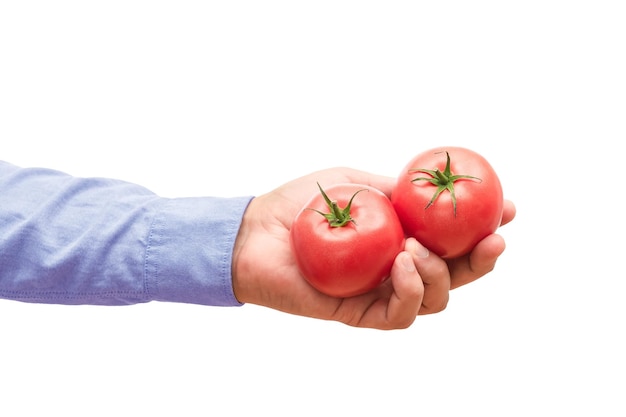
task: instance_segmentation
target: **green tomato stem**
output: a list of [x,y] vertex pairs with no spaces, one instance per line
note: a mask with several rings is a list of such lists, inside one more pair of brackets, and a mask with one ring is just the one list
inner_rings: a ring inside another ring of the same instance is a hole
[[353,200],[358,193],[362,191],[367,191],[367,189],[362,189],[355,192],[352,196],[345,208],[341,209],[335,200],[331,200],[324,191],[319,183],[317,183],[319,189],[331,213],[324,213],[316,209],[310,208],[309,209],[319,213],[327,219],[330,227],[342,227],[350,223],[357,224],[351,216],[350,211]]
[[410,169],[409,172],[419,172],[428,174],[432,177],[419,177],[415,178],[410,182],[423,181],[428,181],[437,187],[437,188],[431,199],[424,209],[428,209],[435,201],[441,193],[447,190],[450,194],[454,212],[454,216],[456,217],[456,197],[454,187],[454,182],[460,179],[470,179],[482,182],[480,178],[468,175],[455,175],[451,172],[450,163],[450,158],[449,153],[445,151],[447,160],[444,171],[442,172],[437,168],[433,170],[424,169],[420,168],[416,169]]

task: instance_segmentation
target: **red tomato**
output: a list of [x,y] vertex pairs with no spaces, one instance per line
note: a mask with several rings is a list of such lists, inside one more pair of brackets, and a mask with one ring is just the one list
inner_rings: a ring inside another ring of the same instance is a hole
[[337,184],[324,191],[320,186],[320,193],[316,193],[297,215],[290,230],[290,240],[299,269],[306,280],[319,291],[334,297],[349,297],[365,293],[378,286],[388,277],[395,258],[403,249],[404,241],[404,234],[399,220],[388,197],[378,189],[364,185],[350,184]]
[[392,193],[391,200],[403,226],[406,235],[414,237],[429,249],[444,259],[456,258],[469,252],[482,239],[495,231],[501,222],[503,207],[503,193],[500,181],[495,171],[485,158],[472,150],[460,147],[439,147],[420,153],[409,162],[400,174]]

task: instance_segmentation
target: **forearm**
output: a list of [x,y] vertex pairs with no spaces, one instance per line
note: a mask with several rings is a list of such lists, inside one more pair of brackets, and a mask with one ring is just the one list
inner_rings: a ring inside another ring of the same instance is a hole
[[116,305],[131,304],[155,300],[210,305],[239,305],[232,291],[231,270],[233,246],[249,197],[227,199],[210,197],[183,198],[171,199],[160,197],[140,186],[117,180],[97,178],[77,178],[60,172],[43,169],[18,168],[0,161],[0,298],[39,303]]

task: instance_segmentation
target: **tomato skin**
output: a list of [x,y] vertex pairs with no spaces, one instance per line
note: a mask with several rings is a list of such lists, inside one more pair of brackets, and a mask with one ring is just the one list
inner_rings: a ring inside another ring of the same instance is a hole
[[[468,148],[447,146],[435,148],[422,152],[409,161],[399,175],[391,196],[391,200],[401,222],[406,235],[414,237],[430,250],[446,260],[468,254],[478,242],[496,230],[501,222],[503,207],[503,192],[500,180],[493,168],[483,156]],[[450,170],[453,175],[468,175],[479,178],[480,181],[464,178],[453,182],[456,198],[456,217],[450,192],[446,190],[439,195],[430,207],[426,208],[436,191],[437,186],[427,181],[411,181],[418,177],[432,178],[429,174],[418,172],[410,172],[411,169],[438,169],[443,172],[446,166],[446,150],[450,158]]]
[[316,193],[297,215],[290,231],[290,242],[300,271],[306,280],[319,291],[334,297],[349,297],[365,293],[380,285],[389,275],[396,256],[404,249],[404,231],[388,197],[378,189],[364,185],[352,184],[336,184],[325,189],[326,194],[342,208],[347,206],[351,197],[359,190],[366,190],[358,193],[353,199],[350,212],[354,222],[348,222],[344,227],[331,227],[325,217],[311,208],[328,214],[329,208],[321,193]]

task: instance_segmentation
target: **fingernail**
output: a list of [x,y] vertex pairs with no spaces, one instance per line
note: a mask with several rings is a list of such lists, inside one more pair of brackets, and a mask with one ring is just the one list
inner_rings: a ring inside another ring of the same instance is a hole
[[418,242],[415,243],[417,243],[414,250],[414,254],[419,258],[427,258],[429,255],[429,250]]
[[400,260],[402,265],[407,272],[413,272],[415,269],[415,265],[414,265],[412,257],[408,254],[406,253],[402,253],[401,258]]

